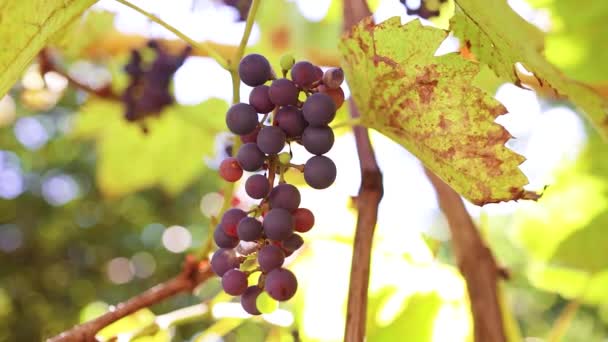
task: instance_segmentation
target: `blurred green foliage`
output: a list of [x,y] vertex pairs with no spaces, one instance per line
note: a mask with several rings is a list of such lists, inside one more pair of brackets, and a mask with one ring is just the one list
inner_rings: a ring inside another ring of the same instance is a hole
[[[95,99],[71,88],[56,96],[47,88],[25,87],[27,75],[36,78],[36,68],[31,68],[9,94],[16,104],[17,121],[0,105],[0,173],[10,169],[22,176],[24,192],[0,200],[0,341],[38,341],[106,312],[114,305],[178,273],[185,253],[198,251],[205,242],[211,228],[209,218],[201,212],[201,198],[223,187],[215,171],[205,162],[217,154],[216,134],[223,129],[224,101],[213,99],[194,106],[174,106],[149,123],[150,134],[144,135],[139,126],[124,122],[120,105]],[[564,308],[572,301],[582,302],[562,340],[570,342],[602,342],[608,334],[608,148],[590,131],[586,147],[577,160],[564,163],[539,203],[519,203],[515,213],[487,215],[483,210],[478,224],[500,262],[510,270],[511,279],[503,285],[505,316],[515,322],[509,335],[544,339],[553,329]],[[219,281],[213,278],[190,295],[181,295],[136,313],[104,329],[99,336],[105,339],[118,335],[137,341],[210,341],[222,336],[225,341],[341,341],[355,215],[349,205],[350,195],[329,193],[332,204],[317,214],[322,225],[311,232],[305,248],[292,265],[301,285],[294,300],[280,305],[276,316],[244,318],[235,301],[220,293]],[[373,253],[368,320],[368,341],[472,341],[466,287],[454,264],[450,244],[413,231],[406,220],[379,225]],[[571,10],[575,0],[534,0],[535,5],[548,8],[558,24],[547,40],[547,56],[571,76],[590,81],[605,80],[602,49],[603,36],[598,17],[605,18],[603,1]],[[263,37],[251,50],[265,53],[276,67],[281,54],[287,51],[324,58],[335,54],[341,27],[341,5],[333,0],[325,17],[319,22],[309,22],[290,0],[262,4],[258,23]],[[82,21],[76,21],[55,36],[56,45],[65,48],[66,68],[73,64],[88,40],[103,35],[110,17],[92,13]],[[163,243],[163,235],[174,226],[182,226],[192,235],[191,249],[172,254]],[[114,76],[113,85],[117,90],[125,85],[118,66],[126,58],[126,53],[96,63],[104,65]],[[27,125],[45,139],[29,142],[18,133],[17,125]],[[22,183],[3,174],[0,187],[5,193]],[[493,90],[498,86],[491,75],[478,81]],[[432,226],[421,230],[443,229],[439,212]],[[337,122],[347,119],[346,110],[341,110]],[[585,50],[582,58],[568,58]],[[118,268],[120,276],[112,275],[112,268]],[[381,1],[370,1],[375,9]]]

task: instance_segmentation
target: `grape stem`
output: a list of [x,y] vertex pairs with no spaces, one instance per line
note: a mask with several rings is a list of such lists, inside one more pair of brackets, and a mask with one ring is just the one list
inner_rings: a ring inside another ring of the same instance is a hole
[[[238,64],[242,58],[249,39],[256,14],[261,0],[253,0],[247,18],[244,32],[239,45],[233,58],[229,62],[221,65],[230,73],[232,81],[232,89],[233,95],[232,104],[240,103],[240,77],[238,73]],[[223,190],[224,196],[224,201],[219,216],[223,215],[225,211],[229,209],[231,205],[232,194],[234,193],[235,183],[231,182],[227,182]],[[233,140],[233,151],[238,151],[242,142],[236,135]],[[213,240],[213,232],[211,229],[206,240]]]
[[289,163],[288,166],[297,170],[303,173],[304,171],[304,165],[295,164],[291,163]]
[[228,63],[221,54],[216,51],[210,44],[205,42],[201,43],[194,40],[173,26],[169,24],[155,15],[145,10],[126,0],[115,0],[118,2],[138,12],[171,32],[181,39],[183,40],[193,47],[204,51],[210,57],[217,61],[223,68],[228,69]]

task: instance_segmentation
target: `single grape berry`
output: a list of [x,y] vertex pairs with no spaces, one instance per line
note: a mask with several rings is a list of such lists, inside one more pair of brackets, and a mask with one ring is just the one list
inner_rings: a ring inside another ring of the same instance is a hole
[[270,190],[269,180],[264,176],[260,174],[256,174],[249,177],[246,182],[245,187],[246,192],[251,198],[256,199],[261,199],[267,196]]
[[263,290],[258,286],[249,286],[241,296],[241,305],[246,312],[252,315],[260,315],[261,313],[257,307],[257,297],[261,294]]
[[286,152],[283,152],[278,155],[279,164],[280,163],[284,165],[288,164],[291,161],[292,157],[290,153]]
[[324,74],[322,69],[320,67],[316,66],[315,67],[315,82],[320,82],[322,80],[323,74]]
[[235,269],[231,269],[226,272],[222,277],[221,283],[224,290],[227,294],[234,296],[238,296],[244,293],[248,286],[247,274],[239,270]]
[[245,241],[256,241],[262,237],[263,230],[261,222],[256,219],[252,217],[245,217],[238,222],[237,230],[237,234],[239,239]]
[[290,105],[282,107],[278,110],[276,115],[274,119],[276,123],[285,133],[289,138],[297,137],[301,136],[307,124],[305,120],[300,109],[295,106]]
[[265,114],[271,112],[275,106],[270,99],[269,94],[269,87],[266,85],[260,85],[253,88],[250,94],[249,99],[249,104],[254,107],[257,112]]
[[314,156],[305,163],[304,170],[304,177],[307,184],[316,189],[324,189],[330,186],[335,180],[337,172],[336,167],[332,160],[324,156]]
[[272,155],[279,153],[283,148],[285,144],[286,140],[286,136],[283,130],[276,126],[264,126],[260,131],[257,138],[257,145],[259,149],[263,152],[267,154]]
[[241,142],[244,144],[247,143],[254,143],[257,141],[257,137],[259,132],[261,128],[262,127],[258,125],[252,132],[244,135],[240,135]]
[[258,116],[257,112],[254,107],[248,104],[242,103],[238,103],[231,106],[226,115],[226,123],[229,130],[235,134],[242,135],[248,134],[254,131],[258,123]]
[[282,266],[285,258],[283,251],[278,247],[274,245],[266,245],[259,250],[257,258],[259,264],[261,269],[265,273]]
[[297,280],[294,274],[290,271],[286,269],[282,268],[277,268],[268,273],[265,282],[265,291],[274,299],[278,301],[286,301],[293,297],[297,290]]
[[210,262],[213,272],[219,276],[223,276],[228,270],[233,269],[239,266],[239,262],[235,252],[231,249],[223,248],[219,248],[213,255]]
[[344,80],[344,73],[342,69],[340,68],[331,68],[327,70],[326,70],[323,76],[323,84],[329,88],[332,89],[339,89]]
[[263,227],[265,235],[270,239],[279,241],[287,238],[293,233],[294,227],[294,221],[293,217],[288,210],[280,208],[271,209],[265,216],[263,223]]
[[314,65],[309,62],[305,61],[301,61],[294,64],[291,70],[291,77],[294,83],[300,87],[304,89],[309,89],[317,79],[316,71]]
[[219,224],[223,227],[224,231],[228,236],[237,237],[237,226],[241,219],[247,215],[245,211],[237,208],[231,208],[225,212]]
[[269,202],[271,208],[282,208],[287,210],[292,211],[298,208],[301,200],[301,196],[299,190],[294,186],[290,184],[284,183],[276,186],[272,189],[269,195]]
[[226,234],[222,226],[218,225],[215,230],[214,233],[214,240],[217,246],[221,248],[232,248],[236,247],[239,243],[239,239],[233,237]]
[[334,135],[333,131],[330,127],[326,126],[319,127],[307,127],[304,131],[302,135],[302,143],[308,152],[317,155],[321,155],[328,152],[332,147],[334,143]]
[[242,176],[243,170],[236,159],[237,158],[229,157],[223,160],[220,165],[219,169],[219,173],[221,177],[225,180],[229,182],[235,182],[239,180]]
[[335,117],[336,107],[331,97],[322,93],[315,93],[306,99],[302,108],[303,114],[306,121],[312,126],[324,126],[329,124]]
[[291,105],[296,105],[298,101],[299,90],[294,83],[290,80],[284,78],[273,80],[270,86],[269,93],[270,98],[272,102],[276,105],[282,106]]
[[327,95],[331,97],[334,102],[335,106],[336,104],[336,109],[340,108],[343,104],[345,99],[344,91],[340,88],[333,89],[329,88],[324,85],[321,85],[317,88],[320,93],[328,94]]
[[293,55],[289,54],[284,54],[286,55],[282,55],[280,59],[280,63],[282,70],[286,71],[291,69],[295,62]]
[[236,159],[243,170],[250,171],[255,171],[259,169],[263,166],[265,159],[265,154],[258,148],[257,144],[253,143],[247,143],[240,147],[237,153]]
[[294,233],[289,237],[281,242],[284,249],[288,251],[293,252],[299,249],[304,243],[303,238],[299,235]]
[[270,64],[267,59],[263,56],[258,54],[249,54],[242,59],[239,65],[239,70],[238,68],[239,75],[242,81],[246,84],[253,87],[264,84],[268,80],[272,77],[272,72]]
[[295,230],[302,233],[307,232],[314,226],[315,220],[313,213],[309,209],[303,208],[298,208],[292,213],[294,217],[295,222],[294,227]]

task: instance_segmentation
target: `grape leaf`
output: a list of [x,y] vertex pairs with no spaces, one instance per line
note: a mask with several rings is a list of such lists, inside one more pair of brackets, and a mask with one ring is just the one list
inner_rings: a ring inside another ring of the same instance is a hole
[[536,199],[536,195],[522,189],[528,180],[518,167],[525,158],[507,149],[504,144],[511,136],[503,127],[494,122],[496,117],[506,112],[505,108],[492,97],[473,85],[480,70],[480,66],[454,53],[437,57],[433,55],[448,33],[440,29],[422,26],[417,20],[402,26],[399,18],[392,18],[374,27],[369,17],[357,25],[341,43],[343,65],[352,95],[360,110],[363,124],[379,131],[402,145],[415,155],[430,169],[457,191],[473,203],[481,205],[487,203],[520,199]]
[[608,58],[608,50],[605,43],[608,36],[608,25],[604,22],[608,16],[608,1],[588,1],[583,4],[578,0],[527,0],[534,6],[548,10],[551,16],[551,27],[545,41],[545,54],[548,60],[556,65],[569,76],[581,81],[593,83],[608,82],[608,63],[604,63]]
[[557,68],[547,61],[543,54],[544,36],[542,32],[515,13],[504,0],[457,0],[456,13],[452,20],[452,28],[456,36],[464,40],[476,57],[482,62],[487,64],[500,76],[518,84],[530,82],[522,78],[522,74],[516,71],[516,63],[520,63],[530,72],[534,74],[534,83],[538,83],[540,87],[550,89],[557,97],[567,99],[582,110],[588,119],[604,137],[608,137],[608,102],[597,93],[584,85],[565,76]]
[[81,14],[85,10],[97,0],[29,0],[25,1],[5,0],[0,0],[0,36],[3,40],[0,50],[0,95],[1,98],[17,80],[23,71],[52,36]]
[[193,181],[205,168],[204,157],[212,154],[214,150],[214,136],[225,128],[224,114],[227,109],[227,103],[218,99],[212,99],[195,106],[169,106],[160,116],[146,121],[149,130],[149,134],[144,134],[138,125],[126,121],[123,117],[123,109],[120,103],[95,99],[85,104],[77,115],[74,132],[74,138],[94,139],[97,144],[97,183],[105,196],[118,196],[158,185],[169,194],[177,194]]

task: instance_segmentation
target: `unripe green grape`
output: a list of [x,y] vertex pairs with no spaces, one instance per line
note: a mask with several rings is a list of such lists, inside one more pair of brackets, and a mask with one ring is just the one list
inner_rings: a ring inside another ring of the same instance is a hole
[[280,59],[280,63],[282,70],[286,71],[291,69],[295,62],[295,58],[294,57],[292,54],[284,54]]
[[284,165],[288,164],[291,160],[291,156],[290,153],[286,152],[283,152],[278,155],[279,162]]

